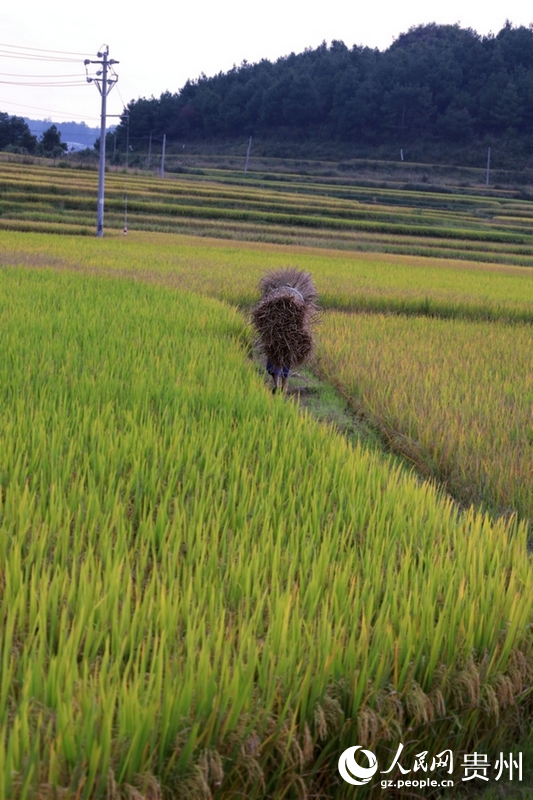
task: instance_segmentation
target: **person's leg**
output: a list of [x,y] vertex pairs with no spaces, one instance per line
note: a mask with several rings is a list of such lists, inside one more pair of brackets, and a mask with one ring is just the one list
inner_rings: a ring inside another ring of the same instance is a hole
[[266,369],[268,373],[272,378],[274,383],[274,387],[272,391],[274,393],[276,392],[279,386],[279,382],[282,371],[277,367],[276,367],[269,362],[267,362]]

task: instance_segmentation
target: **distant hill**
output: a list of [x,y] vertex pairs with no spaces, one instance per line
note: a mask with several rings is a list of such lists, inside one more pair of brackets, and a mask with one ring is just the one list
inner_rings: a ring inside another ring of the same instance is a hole
[[25,121],[30,129],[31,133],[40,138],[45,130],[46,130],[54,123],[61,135],[61,140],[69,145],[69,150],[76,149],[93,148],[95,141],[100,135],[100,127],[91,127],[83,122],[54,122],[50,118],[42,120],[36,120],[25,117]]

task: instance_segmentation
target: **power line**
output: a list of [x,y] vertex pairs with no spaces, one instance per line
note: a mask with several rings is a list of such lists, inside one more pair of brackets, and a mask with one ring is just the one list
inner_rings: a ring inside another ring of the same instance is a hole
[[34,111],[38,111],[45,112],[48,116],[61,117],[65,117],[67,121],[74,121],[73,117],[77,117],[83,121],[90,120],[97,120],[100,118],[85,115],[75,114],[68,112],[58,111],[47,108],[31,106],[33,105],[16,103],[9,100],[0,100],[0,105],[5,104],[11,106],[16,106],[22,109],[30,109]]
[[52,74],[54,75],[31,75],[23,73],[4,73],[0,72],[0,76],[11,77],[36,78],[59,78],[63,79],[66,78],[80,78],[79,73],[75,73],[62,75]]
[[50,56],[41,56],[30,54],[14,54],[0,50],[0,57],[16,60],[33,61],[38,61],[50,63],[50,62],[57,63],[79,63],[80,59],[72,58],[62,58]]
[[124,111],[126,111],[126,104],[123,99],[117,84],[117,92],[119,96],[119,98],[123,106]]
[[53,82],[47,81],[43,82],[27,81],[12,81],[0,80],[0,84],[7,85],[37,87],[61,87],[84,86],[86,85],[86,81],[79,79],[75,81],[69,81]]
[[68,51],[63,51],[40,48],[2,43],[0,43],[0,47],[7,47],[17,49],[34,51],[50,53],[55,53],[85,57],[91,54],[85,53],[74,52]]
[[78,56],[81,58],[86,58],[90,53],[74,53],[68,50],[52,50],[42,47],[28,47],[24,45],[14,44],[7,44],[4,42],[0,42],[0,47],[8,47],[14,50],[27,50],[33,53],[52,53],[55,55],[74,56]]

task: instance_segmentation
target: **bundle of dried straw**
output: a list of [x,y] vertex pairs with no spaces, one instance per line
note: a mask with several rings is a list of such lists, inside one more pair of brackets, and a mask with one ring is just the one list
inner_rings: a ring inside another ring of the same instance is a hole
[[253,310],[251,318],[258,335],[257,345],[269,364],[278,369],[291,369],[302,363],[313,354],[314,344],[312,327],[318,313],[317,294],[310,274],[294,269],[280,269],[266,274],[260,282],[261,298]]

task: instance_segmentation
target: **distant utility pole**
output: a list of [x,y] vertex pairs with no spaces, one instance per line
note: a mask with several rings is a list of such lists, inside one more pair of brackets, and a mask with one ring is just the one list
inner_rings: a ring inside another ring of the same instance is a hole
[[[86,69],[89,64],[94,64],[101,65],[102,69],[97,71],[97,78],[92,78],[87,75],[87,82],[94,82],[97,86],[102,98],[101,107],[101,125],[100,136],[98,202],[97,211],[97,227],[96,234],[99,238],[103,236],[104,207],[104,187],[105,165],[106,135],[106,102],[107,96],[119,78],[114,71],[113,65],[120,63],[112,59],[108,59],[109,51],[108,45],[103,45],[101,49],[97,54],[97,58],[102,60],[94,61],[86,59],[85,62]],[[108,71],[110,67],[113,78],[108,78]]]
[[163,135],[162,153],[161,158],[160,177],[164,179],[165,173],[165,162],[166,140],[166,134]]
[[249,161],[252,142],[252,136],[250,136],[249,139],[246,156],[244,171],[244,175],[246,175],[247,174]]
[[489,187],[490,177],[490,163],[491,149],[492,148],[488,147],[487,159],[486,178],[486,186]]

